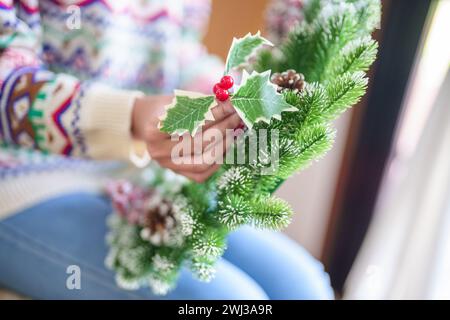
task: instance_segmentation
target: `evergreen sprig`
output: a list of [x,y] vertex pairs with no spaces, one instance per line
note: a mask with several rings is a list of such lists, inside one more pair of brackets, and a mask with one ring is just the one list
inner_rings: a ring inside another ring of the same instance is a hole
[[[272,118],[268,123],[262,122],[254,124],[255,131],[238,140],[231,152],[244,151],[245,158],[242,164],[225,164],[210,180],[202,184],[186,183],[176,197],[178,214],[183,238],[173,246],[153,246],[141,239],[139,227],[128,224],[123,218],[115,216],[108,222],[111,230],[108,239],[111,249],[107,261],[108,266],[116,270],[118,283],[123,287],[133,290],[147,283],[155,293],[164,294],[175,285],[180,268],[185,264],[200,280],[209,281],[214,275],[214,264],[226,248],[226,239],[229,232],[245,224],[264,229],[278,230],[287,227],[294,213],[288,203],[271,195],[280,183],[324,155],[332,146],[335,132],[331,125],[332,121],[348,108],[356,104],[366,92],[368,81],[366,73],[376,58],[378,45],[371,37],[372,30],[379,25],[381,8],[380,0],[308,0],[304,8],[304,21],[291,32],[286,40],[280,47],[260,52],[252,68],[261,72],[268,70],[278,72],[293,69],[304,74],[307,84],[302,92],[285,91],[282,97],[285,102],[295,108],[297,112],[283,112],[281,119]],[[267,129],[268,149],[251,161],[248,145],[252,135],[260,135],[259,129]],[[278,151],[274,172],[270,175],[261,174],[261,169],[266,167],[267,153]],[[276,129],[279,135],[277,141],[271,141],[271,133]]]

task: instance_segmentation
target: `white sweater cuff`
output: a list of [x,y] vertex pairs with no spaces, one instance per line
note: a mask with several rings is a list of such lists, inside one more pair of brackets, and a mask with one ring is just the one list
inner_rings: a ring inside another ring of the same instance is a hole
[[87,147],[87,156],[97,159],[129,159],[130,149],[132,145],[133,141],[131,133],[131,121],[134,102],[137,97],[143,96],[143,92],[135,91],[113,89],[99,84],[94,84],[86,93],[81,103],[82,107],[80,114],[80,124],[85,136]]

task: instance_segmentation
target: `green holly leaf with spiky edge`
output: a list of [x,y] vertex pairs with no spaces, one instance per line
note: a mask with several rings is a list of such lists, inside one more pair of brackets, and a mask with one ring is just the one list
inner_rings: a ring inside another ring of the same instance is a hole
[[260,30],[254,35],[248,34],[242,38],[238,39],[234,38],[230,49],[228,55],[224,74],[228,74],[231,70],[235,68],[244,66],[248,60],[261,46],[265,45],[274,46],[271,42],[264,38],[260,34]]
[[252,128],[255,123],[262,121],[269,123],[272,118],[281,120],[281,113],[289,111],[291,112],[298,111],[295,107],[287,103],[281,94],[277,93],[277,87],[269,81],[270,71],[266,71],[262,73],[253,72],[250,76],[244,69],[243,78],[241,84],[234,95],[232,96],[231,101],[237,112],[248,128]]
[[211,110],[217,104],[214,97],[200,94],[201,93],[175,90],[175,97],[171,104],[166,107],[166,112],[160,119],[160,130],[166,133],[182,135],[188,131],[193,136],[197,132],[198,128],[204,124],[206,120],[214,120]]

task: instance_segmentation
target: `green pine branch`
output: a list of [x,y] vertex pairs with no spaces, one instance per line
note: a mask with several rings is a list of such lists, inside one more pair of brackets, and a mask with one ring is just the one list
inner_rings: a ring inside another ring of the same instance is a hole
[[375,60],[377,55],[378,49],[378,43],[374,40],[369,37],[365,37],[363,38],[354,40],[345,46],[342,51],[340,55],[334,60],[331,73],[335,77],[347,73],[351,73],[361,71],[367,71]]
[[357,29],[357,25],[354,18],[350,12],[343,12],[332,16],[328,19],[318,19],[310,25],[303,24],[299,27],[297,32],[293,32],[286,43],[281,49],[284,54],[284,62],[280,65],[284,69],[293,68],[304,74],[306,79],[310,82],[326,82],[332,76],[330,67],[335,59],[346,44],[350,41],[354,39]]
[[317,125],[313,126],[309,126],[299,131],[295,140],[286,139],[284,142],[282,139],[282,144],[280,152],[279,170],[277,176],[281,178],[286,179],[294,173],[300,170],[304,169],[310,165],[312,161],[317,160],[324,156],[331,147],[334,141],[334,137],[335,133],[327,127],[323,125]]
[[280,230],[288,226],[291,221],[293,214],[292,208],[290,206],[287,202],[281,199],[275,197],[265,196],[258,196],[253,200],[251,204],[252,210],[250,214],[250,223],[254,226],[258,228],[276,230]]
[[308,0],[310,1],[306,1],[305,6],[303,12],[305,20],[308,24],[310,24],[314,22],[317,18],[319,14],[321,9],[322,9],[324,0]]
[[321,106],[321,117],[326,121],[331,121],[335,119],[348,108],[356,104],[365,93],[368,85],[368,80],[365,76],[364,72],[355,72],[354,74],[346,73],[336,78],[330,82],[326,89],[327,93],[327,102]]
[[[182,194],[188,201],[191,233],[185,238],[183,244],[177,248],[155,247],[140,238],[139,227],[129,225],[125,220],[117,216],[109,221],[111,231],[107,238],[111,248],[107,261],[108,265],[117,271],[117,281],[121,286],[133,289],[145,282],[157,293],[163,294],[173,287],[184,262],[200,280],[209,281],[214,275],[214,265],[226,248],[226,238],[228,233],[242,225],[249,224],[259,228],[280,230],[288,225],[293,213],[291,207],[284,201],[270,195],[283,180],[321,158],[332,146],[335,133],[330,123],[348,108],[356,104],[367,90],[368,79],[365,74],[376,58],[378,45],[370,35],[380,22],[380,0],[309,0],[305,2],[304,12],[305,20],[290,34],[287,41],[278,48],[260,52],[257,61],[253,66],[254,70],[278,72],[293,69],[304,74],[307,82],[304,90],[299,93],[286,91],[283,96],[285,102],[296,108],[297,112],[282,112],[282,120],[272,119],[267,123],[257,123],[254,127],[258,136],[258,129],[267,129],[268,152],[278,151],[274,175],[262,175],[260,169],[264,167],[265,154],[259,155],[254,163],[249,162],[249,137],[239,140],[231,152],[236,156],[239,149],[246,155],[244,164],[225,165],[205,184],[189,183],[183,187]],[[270,140],[271,130],[279,130],[279,142]]]

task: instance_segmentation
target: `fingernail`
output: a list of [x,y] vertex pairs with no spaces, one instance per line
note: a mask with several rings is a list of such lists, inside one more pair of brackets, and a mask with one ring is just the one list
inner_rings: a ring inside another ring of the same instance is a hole
[[236,125],[235,130],[242,129],[246,128],[245,127],[245,125],[242,121],[242,119],[237,126]]

